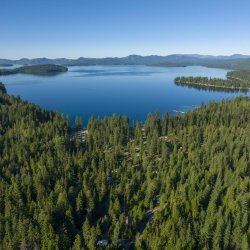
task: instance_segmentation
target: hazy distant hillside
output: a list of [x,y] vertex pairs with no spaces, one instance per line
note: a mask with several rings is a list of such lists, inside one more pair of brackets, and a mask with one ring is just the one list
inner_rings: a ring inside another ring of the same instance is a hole
[[201,64],[201,65],[209,67],[222,68],[232,69],[237,70],[249,70],[250,68],[250,58],[246,58],[242,59],[237,59],[225,60],[211,63],[207,63]]
[[70,66],[93,65],[140,65],[138,64],[148,65],[169,67],[178,66],[185,66],[198,65],[210,67],[226,68],[233,69],[250,69],[250,56],[237,54],[230,56],[220,56],[202,55],[194,54],[188,55],[176,54],[172,54],[174,55],[162,56],[152,55],[148,56],[132,55],[125,57],[118,57],[96,58],[89,58],[81,57],[77,59],[72,59],[60,58],[56,59],[40,58],[30,59],[24,58],[17,60],[0,59],[0,64],[20,64],[24,65],[51,64],[56,64]]
[[194,55],[196,56],[190,55],[172,55],[167,57],[165,62],[161,63],[152,64],[152,65],[157,66],[169,67],[169,63],[171,62],[176,64],[176,66],[191,66],[198,65],[202,66],[218,68],[222,68],[238,70],[243,70],[250,69],[250,57],[248,56],[239,55],[225,56],[204,56]]

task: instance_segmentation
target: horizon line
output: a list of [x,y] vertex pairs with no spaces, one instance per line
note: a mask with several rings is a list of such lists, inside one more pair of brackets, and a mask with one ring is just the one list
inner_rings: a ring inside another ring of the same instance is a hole
[[238,55],[239,56],[249,56],[250,58],[250,55],[238,53],[228,54],[208,54],[190,53],[175,53],[173,54],[162,55],[152,54],[145,55],[135,54],[130,54],[126,56],[114,56],[96,57],[89,57],[81,56],[73,58],[65,57],[57,57],[53,58],[47,57],[32,57],[34,58],[23,57],[15,59],[5,58],[0,58],[0,60],[22,60],[27,59],[25,60],[43,59],[47,59],[52,60],[61,59],[76,60],[81,58],[92,59],[96,59],[115,58],[125,58],[131,56],[135,56],[146,57],[153,56],[164,57],[177,55],[182,56],[202,56],[221,57],[230,57]]

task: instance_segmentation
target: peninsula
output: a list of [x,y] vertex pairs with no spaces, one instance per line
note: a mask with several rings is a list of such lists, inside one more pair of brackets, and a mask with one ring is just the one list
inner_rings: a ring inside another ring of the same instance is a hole
[[250,87],[250,71],[248,70],[243,70],[241,71],[232,71],[227,73],[226,79],[217,78],[199,77],[176,77],[174,81],[176,85],[186,85],[195,87],[214,88],[238,90],[248,91]]

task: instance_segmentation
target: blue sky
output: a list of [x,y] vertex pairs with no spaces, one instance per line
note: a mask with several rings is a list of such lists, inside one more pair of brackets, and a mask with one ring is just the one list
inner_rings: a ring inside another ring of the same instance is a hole
[[60,57],[77,58],[81,56],[90,57],[123,56],[134,54],[149,55],[153,54],[164,55],[178,53],[194,53],[219,55],[227,55],[237,53],[250,54],[250,0],[244,0],[1,0],[0,13],[0,58],[43,57],[55,58]]

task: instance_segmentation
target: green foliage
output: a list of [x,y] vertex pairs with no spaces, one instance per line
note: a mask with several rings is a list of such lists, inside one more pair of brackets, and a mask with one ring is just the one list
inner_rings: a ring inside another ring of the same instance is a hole
[[[109,118],[99,119],[90,118],[84,142],[79,143],[78,138],[68,136],[69,122],[63,116],[52,112],[47,112],[33,105],[0,91],[0,249],[104,249],[96,243],[102,240],[108,240],[107,249],[166,249],[248,249],[250,234],[249,226],[250,184],[249,168],[250,164],[249,154],[250,146],[250,100],[246,97],[218,103],[214,102],[186,114],[182,117],[164,115],[161,120],[158,113],[150,114],[144,125],[137,122],[136,127],[131,127],[127,118],[115,115]],[[77,122],[81,130],[81,122],[78,117]]]
[[28,74],[43,75],[56,74],[54,73],[66,72],[68,69],[65,67],[60,65],[50,64],[42,64],[40,65],[22,66],[22,67],[11,69],[0,69],[0,75],[5,75],[21,73]]
[[241,70],[237,71],[231,71],[227,73],[227,77],[232,79],[235,80],[247,82],[249,85],[250,81],[250,70]]
[[3,83],[0,82],[0,92],[5,93],[6,93],[6,89]]
[[75,121],[75,126],[77,131],[81,130],[83,126],[83,122],[81,117],[76,116]]
[[233,71],[227,73],[227,79],[216,78],[200,77],[178,77],[174,80],[176,84],[191,86],[196,87],[202,87],[210,89],[213,88],[225,90],[225,89],[238,90],[243,90],[247,91],[250,87],[250,71]]

